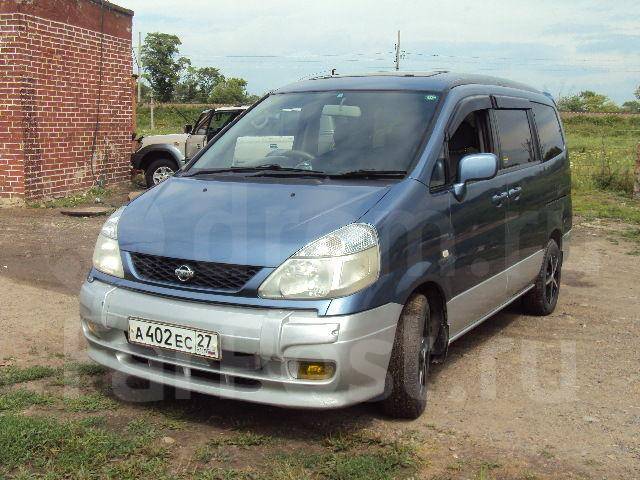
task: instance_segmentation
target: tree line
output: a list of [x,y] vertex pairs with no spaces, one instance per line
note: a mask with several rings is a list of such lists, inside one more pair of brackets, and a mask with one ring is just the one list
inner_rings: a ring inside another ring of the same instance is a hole
[[[153,99],[160,102],[240,104],[253,103],[259,98],[247,92],[247,80],[238,77],[226,78],[219,69],[211,66],[201,67],[193,66],[190,59],[180,55],[181,42],[178,36],[159,32],[146,34],[140,57],[144,70],[142,88],[142,101],[149,101],[153,93]],[[640,86],[635,91],[635,100],[625,102],[620,106],[605,95],[590,90],[586,90],[576,94],[563,96],[558,99],[559,110],[574,112],[621,112],[640,113]]]
[[144,71],[142,75],[142,100],[147,102],[152,98],[159,102],[239,104],[253,103],[258,97],[247,92],[247,81],[242,78],[233,77],[227,78],[216,67],[197,67],[193,66],[190,59],[180,55],[179,49],[181,42],[178,36],[159,32],[146,34],[141,50],[140,58]]
[[617,112],[636,113],[640,113],[640,85],[634,92],[636,99],[625,102],[620,106],[605,95],[588,90],[576,94],[559,97],[558,106],[561,111],[578,112],[608,112],[613,113]]

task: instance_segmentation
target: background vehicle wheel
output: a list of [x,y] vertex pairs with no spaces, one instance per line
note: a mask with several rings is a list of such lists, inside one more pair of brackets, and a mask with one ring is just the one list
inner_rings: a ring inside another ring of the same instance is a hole
[[534,288],[527,293],[523,298],[523,306],[526,312],[533,315],[545,316],[551,314],[555,309],[559,297],[561,276],[562,258],[562,254],[555,240],[550,240],[547,245],[541,269],[536,279]]
[[168,159],[159,159],[152,162],[146,170],[145,173],[145,179],[147,187],[150,188],[158,184],[172,176],[177,169],[175,164],[176,163]]
[[412,296],[406,304],[399,319],[387,375],[385,392],[386,396],[382,403],[383,410],[386,414],[395,418],[403,418],[414,419],[419,417],[425,409],[427,400],[427,382],[434,339],[429,330],[430,320],[430,311],[427,297],[421,294],[417,294]]

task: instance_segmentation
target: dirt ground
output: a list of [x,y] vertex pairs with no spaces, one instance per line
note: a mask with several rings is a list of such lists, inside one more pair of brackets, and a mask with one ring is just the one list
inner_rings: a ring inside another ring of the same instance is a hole
[[[221,400],[200,396],[182,401],[191,427],[175,434],[179,456],[187,457],[190,443],[240,422],[253,431],[273,435],[294,448],[304,448],[305,440],[316,431],[327,432],[364,429],[419,433],[425,442],[421,453],[428,460],[420,478],[472,478],[470,464],[492,463],[491,478],[563,478],[623,479],[640,478],[640,257],[628,255],[632,247],[614,234],[623,224],[577,222],[571,254],[564,267],[562,292],[556,313],[543,319],[521,315],[516,306],[500,313],[452,345],[446,364],[434,367],[427,412],[415,422],[393,421],[381,416],[375,405],[369,404],[323,413],[310,413]],[[84,358],[83,344],[78,332],[77,291],[90,265],[95,238],[104,218],[83,219],[64,217],[53,209],[0,209],[0,361],[19,365],[56,364],[69,357]],[[112,414],[114,422],[122,414],[145,414],[145,404],[130,403]],[[235,461],[239,464],[257,461],[240,453]]]

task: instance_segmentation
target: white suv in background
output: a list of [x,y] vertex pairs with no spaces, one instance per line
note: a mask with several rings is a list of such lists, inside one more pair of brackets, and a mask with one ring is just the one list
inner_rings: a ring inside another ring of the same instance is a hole
[[131,163],[134,169],[144,171],[146,184],[149,188],[165,180],[169,177],[198,152],[204,145],[227,125],[246,110],[250,106],[232,106],[230,107],[222,107],[203,111],[194,125],[185,125],[184,133],[146,136],[140,138],[140,146],[132,155]]

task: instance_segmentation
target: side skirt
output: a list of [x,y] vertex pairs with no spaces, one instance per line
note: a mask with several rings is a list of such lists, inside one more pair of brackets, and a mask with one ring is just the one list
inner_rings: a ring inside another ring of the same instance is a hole
[[453,343],[456,340],[462,336],[466,333],[475,328],[486,320],[500,311],[521,297],[535,286],[531,284],[514,296],[484,316],[474,323],[470,325],[460,332],[455,335],[449,339],[449,344]]

